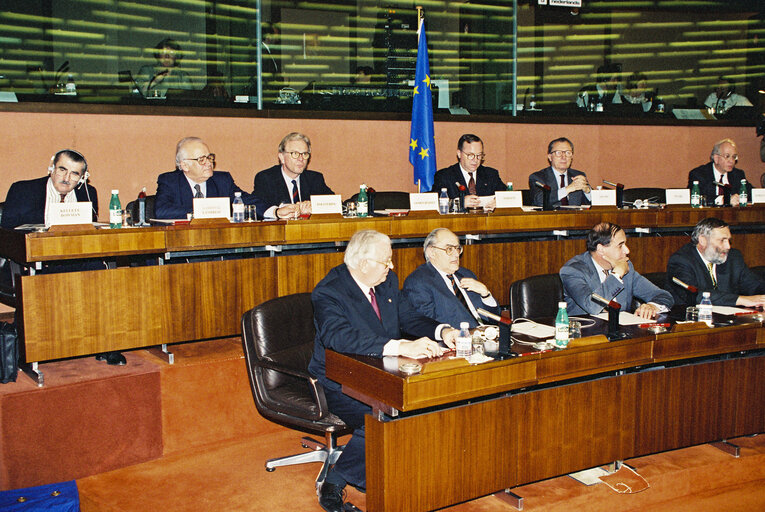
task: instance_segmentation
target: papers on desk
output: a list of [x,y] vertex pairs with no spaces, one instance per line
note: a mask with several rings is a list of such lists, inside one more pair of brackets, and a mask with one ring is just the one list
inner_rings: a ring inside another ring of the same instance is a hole
[[521,207],[522,211],[526,212],[530,212],[541,211],[542,209],[542,207],[536,206],[527,206],[525,205]]
[[13,229],[24,231],[42,231],[46,230],[46,226],[43,224],[24,224],[17,226]]
[[[644,324],[649,323],[654,323],[657,321],[654,319],[648,319],[639,317],[631,313],[621,311],[619,315],[619,323],[621,326],[636,325]],[[606,311],[594,316],[607,322],[608,320],[608,312]]]
[[713,313],[730,316],[733,316],[739,314],[755,313],[755,311],[751,309],[735,307],[723,306],[713,306]]
[[553,326],[549,326],[530,321],[528,322],[514,322],[510,331],[514,334],[522,334],[542,339],[546,339],[555,336],[555,329]]

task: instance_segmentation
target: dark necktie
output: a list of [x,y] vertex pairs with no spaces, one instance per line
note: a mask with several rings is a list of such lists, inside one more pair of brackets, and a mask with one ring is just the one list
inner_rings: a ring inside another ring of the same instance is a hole
[[299,202],[300,202],[298,187],[296,180],[292,180],[292,203],[295,204]]
[[60,202],[63,203],[65,202],[65,198],[67,194],[60,194]]
[[468,190],[470,195],[476,195],[476,185],[474,177],[474,173],[469,173]]
[[376,314],[379,320],[380,319],[381,321],[381,316],[379,308],[377,302],[375,293],[373,288],[370,288],[369,293],[372,307]]
[[465,296],[462,292],[458,284],[454,274],[448,274],[447,276],[450,280],[452,284],[452,290],[460,302],[471,315],[472,317],[477,319],[468,305]]
[[201,188],[200,184],[195,184],[195,188],[196,192],[194,196],[196,198],[204,198],[204,196],[201,190]]
[[[561,174],[560,177],[560,189],[565,189],[566,186],[565,181],[565,174]],[[560,200],[561,205],[569,205],[569,201],[567,195]]]
[[606,278],[607,279],[610,273],[610,271],[605,269],[602,269],[602,271],[604,274]]

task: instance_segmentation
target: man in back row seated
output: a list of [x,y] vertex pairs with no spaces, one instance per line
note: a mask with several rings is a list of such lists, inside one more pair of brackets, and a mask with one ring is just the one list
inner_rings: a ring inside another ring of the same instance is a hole
[[[460,187],[464,187],[465,195],[465,208],[477,208],[481,206],[479,196],[493,196],[494,192],[505,190],[506,187],[502,181],[497,170],[483,165],[485,154],[482,140],[478,136],[471,134],[463,134],[458,141],[457,157],[458,162],[451,166],[439,170],[434,176],[434,183],[431,191],[440,194],[442,188],[446,188],[448,196],[452,199],[460,195]],[[486,206],[492,210],[495,205],[493,197]]]
[[[707,205],[723,205],[724,199],[723,189],[717,183],[731,186],[730,197],[730,204],[738,206],[739,202],[739,195],[742,179],[747,179],[744,171],[734,166],[738,162],[737,146],[733,140],[726,138],[715,143],[711,153],[709,162],[690,170],[688,177],[688,188],[691,189],[694,181],[698,181],[700,193],[706,200]],[[751,198],[751,185],[747,182],[747,195]]]
[[564,296],[569,314],[599,314],[605,307],[591,297],[595,293],[609,301],[614,300],[621,305],[623,311],[631,310],[634,298],[642,302],[633,313],[642,318],[652,319],[662,312],[668,311],[674,303],[672,295],[636,272],[628,256],[630,251],[626,244],[626,234],[620,226],[609,222],[602,222],[590,229],[587,236],[585,252],[570,259],[560,270],[560,275],[564,289]]
[[547,156],[550,166],[534,173],[529,176],[529,186],[532,196],[532,204],[539,207],[543,206],[543,185],[550,187],[550,206],[554,209],[563,206],[577,206],[590,204],[590,195],[591,189],[584,172],[569,168],[573,162],[574,148],[573,143],[565,137],[561,137],[552,141],[548,145],[548,152]]
[[[698,222],[693,231],[690,242],[674,253],[669,259],[667,269],[667,286],[678,304],[694,305],[701,301],[703,291],[709,291],[713,305],[754,307],[765,306],[765,281],[748,268],[740,251],[730,248],[731,234],[728,223],[716,218],[707,218]],[[673,277],[698,289],[698,294],[692,293],[672,281]]]
[[257,173],[254,179],[254,186],[253,195],[259,198],[265,208],[264,218],[287,218],[311,214],[311,207],[310,196],[315,195],[330,195],[334,193],[326,184],[322,173],[307,169],[311,156],[311,143],[309,138],[302,133],[292,132],[284,137],[278,147],[278,158],[280,163]]
[[407,299],[420,313],[439,322],[448,324],[457,329],[461,322],[468,322],[471,328],[475,328],[482,320],[476,309],[481,308],[497,315],[501,314],[498,304],[486,285],[478,280],[473,272],[460,266],[460,257],[462,250],[458,237],[447,228],[436,228],[426,238],[424,244],[424,254],[426,261],[411,273],[404,282],[403,291]]

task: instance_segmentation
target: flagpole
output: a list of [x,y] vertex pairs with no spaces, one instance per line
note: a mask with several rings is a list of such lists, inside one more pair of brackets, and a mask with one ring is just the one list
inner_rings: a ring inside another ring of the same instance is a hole
[[[422,24],[424,19],[423,6],[416,6],[418,23],[417,30],[417,40],[419,46],[419,41],[420,37]],[[421,182],[420,178],[417,181],[418,193],[422,193]]]

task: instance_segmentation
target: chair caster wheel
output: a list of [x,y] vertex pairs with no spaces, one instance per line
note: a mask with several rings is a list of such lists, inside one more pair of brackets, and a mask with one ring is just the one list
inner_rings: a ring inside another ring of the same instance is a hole
[[267,472],[274,472],[276,468],[268,467],[265,468]]

